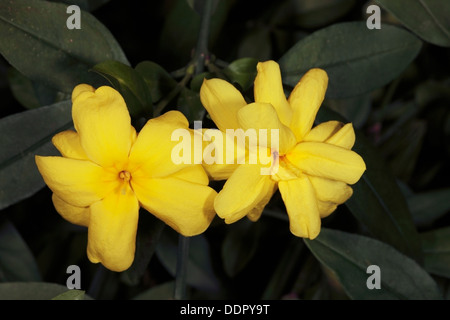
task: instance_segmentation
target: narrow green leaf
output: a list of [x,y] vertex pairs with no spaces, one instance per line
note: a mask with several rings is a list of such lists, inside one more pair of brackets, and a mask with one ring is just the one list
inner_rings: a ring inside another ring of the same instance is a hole
[[83,10],[88,11],[90,12],[95,10],[105,4],[109,2],[111,0],[51,0],[49,1],[56,2],[60,2],[65,3],[68,5],[77,5]]
[[279,61],[283,76],[283,80],[287,85],[295,86],[303,74],[313,67],[323,68],[329,74],[329,83],[327,93],[328,98],[339,98],[354,97],[385,85],[401,74],[419,53],[422,42],[412,34],[400,28],[385,24],[381,30],[369,30],[364,22],[346,22],[336,24],[317,31],[301,40],[282,56]]
[[51,299],[52,300],[84,300],[85,292],[86,291],[73,289],[74,290],[69,290],[63,293],[58,295]]
[[166,70],[156,63],[149,61],[143,61],[138,64],[135,69],[143,78],[147,84],[150,89],[151,96],[154,103],[160,100],[170,92],[178,84],[170,75]]
[[405,0],[376,0],[380,5],[394,16],[410,30],[426,41],[439,46],[450,47],[450,2],[439,0],[419,0],[415,1]]
[[71,101],[64,101],[53,105],[31,110],[16,114],[0,119],[0,210],[32,195],[44,186],[44,182],[36,167],[35,160],[35,155],[58,155],[58,153],[51,143],[51,138],[58,132],[69,129],[73,126],[71,115]]
[[190,7],[201,16],[202,16],[204,10],[205,4],[208,1],[212,1],[212,8],[211,13],[214,13],[220,0],[186,0]]
[[142,212],[140,213],[138,230],[136,240],[136,245],[135,258],[130,268],[120,274],[121,280],[127,284],[132,286],[134,285],[138,285],[147,268],[150,261],[156,249],[157,244],[165,225],[165,223],[146,212]]
[[256,67],[258,63],[258,60],[254,58],[243,58],[236,60],[229,64],[223,71],[226,76],[231,80],[231,82],[239,84],[243,91],[247,90],[252,86],[257,73]]
[[94,66],[93,70],[107,79],[115,89],[119,91],[123,97],[132,116],[136,118],[144,114],[149,118],[152,114],[152,100],[150,90],[143,77],[134,69],[118,61],[111,61],[105,61]]
[[[209,252],[209,245],[206,239],[203,235],[200,235],[190,238],[189,257],[187,268],[187,284],[204,291],[213,292],[218,290],[219,283],[213,271],[211,263],[211,258]],[[176,232],[166,228],[161,237],[156,249],[156,253],[161,262],[172,276],[176,276],[176,271],[178,236]]]
[[[368,299],[403,299],[420,300],[429,299],[433,300],[442,299],[442,295],[432,277],[414,261],[383,242],[363,236],[330,229],[322,228],[320,235],[314,240],[305,240],[306,244],[319,261],[332,270],[336,275],[349,297],[353,299],[363,300]],[[367,285],[368,278],[373,274],[366,270],[371,264],[380,267],[379,279],[381,289],[369,289]]]
[[[411,257],[420,263],[422,259],[419,235],[415,227],[405,199],[394,177],[391,173],[380,153],[365,137],[363,134],[356,130],[356,141],[353,150],[359,154],[364,159],[367,168],[359,182],[352,186],[354,192],[352,196],[346,203],[352,214],[376,237],[382,241],[391,245],[401,252]],[[326,108],[322,107],[319,111],[317,119],[321,122],[332,120],[336,120],[344,122],[348,122],[336,113]]]
[[0,282],[29,281],[41,281],[41,276],[37,265],[32,253],[23,239],[12,223],[5,219],[0,225]]
[[[68,291],[67,287],[59,284],[43,282],[9,282],[7,283],[0,283],[0,300],[50,300],[59,295]],[[88,300],[93,299],[85,294],[83,299]]]
[[371,100],[371,96],[368,94],[358,96],[354,97],[345,99],[327,99],[325,103],[329,108],[337,112],[347,119],[352,123],[355,128],[362,128],[368,119],[370,115],[372,109]]
[[228,276],[233,277],[237,275],[247,264],[253,257],[258,247],[260,235],[260,225],[249,220],[245,219],[235,223],[230,227],[226,236],[222,244],[222,257],[224,269]]
[[450,212],[450,188],[444,188],[446,189],[434,190],[425,192],[414,195],[407,198],[408,204],[409,207],[414,220],[418,224],[425,224],[430,223]]
[[66,12],[67,4],[30,0],[16,0],[12,2],[4,1],[0,4],[0,52],[9,63],[30,79],[44,84],[60,91],[70,93],[76,85],[80,83],[99,84],[102,79],[94,73],[90,73],[89,69],[97,63],[107,60],[116,60],[129,64],[121,48],[109,31],[92,15],[86,12],[81,11],[81,29],[67,29],[66,22],[70,15]]
[[421,234],[422,246],[424,252],[425,262],[425,268],[431,273],[448,278],[450,279],[450,227],[440,229],[427,232]]

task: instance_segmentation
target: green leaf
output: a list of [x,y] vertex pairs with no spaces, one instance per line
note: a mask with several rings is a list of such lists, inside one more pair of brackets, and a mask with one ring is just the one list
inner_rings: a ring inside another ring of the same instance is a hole
[[421,225],[425,224],[430,223],[450,212],[450,188],[444,188],[446,189],[434,190],[425,192],[413,195],[407,198],[408,205],[414,220],[416,223]]
[[272,55],[272,46],[271,41],[270,32],[269,28],[261,27],[255,27],[246,33],[239,45],[237,54],[239,58],[250,57],[254,57],[260,61],[264,61],[270,59]]
[[[209,245],[206,239],[203,235],[201,235],[190,238],[189,257],[187,268],[187,284],[204,291],[213,292],[217,291],[219,286],[219,282],[214,274],[211,263],[211,257],[209,251]],[[176,272],[178,238],[178,234],[170,229],[166,228],[161,237],[156,249],[157,256],[161,262],[172,276],[175,276]]]
[[211,13],[213,14],[215,11],[220,0],[186,0],[190,7],[201,16],[203,15],[203,12],[206,5],[206,2],[212,2],[211,5],[212,6]]
[[398,27],[383,24],[382,30],[369,30],[364,22],[347,22],[333,25],[315,32],[301,40],[282,56],[279,62],[283,76],[283,80],[287,85],[295,86],[305,72],[314,67],[325,69],[329,76],[329,83],[327,93],[327,98],[343,98],[356,96],[380,87],[388,83],[401,74],[417,55],[421,48],[422,42],[412,34]]
[[86,291],[73,289],[71,290],[69,290],[52,298],[52,300],[84,300],[85,292]]
[[237,275],[248,263],[254,255],[259,244],[260,234],[260,224],[254,223],[247,219],[236,222],[231,226],[222,244],[222,257],[224,269],[228,276],[233,277]]
[[431,273],[448,278],[450,278],[450,227],[446,227],[421,234],[422,246],[425,258],[425,268]]
[[[352,186],[354,192],[352,196],[346,203],[352,214],[376,237],[382,241],[391,245],[401,252],[411,257],[420,263],[422,259],[419,235],[415,227],[405,199],[394,177],[390,172],[388,168],[380,154],[379,150],[372,146],[365,136],[356,129],[356,141],[353,150],[361,156],[364,160],[367,168],[359,182]],[[344,122],[348,122],[337,114],[329,109],[322,107],[319,111],[317,118],[320,122],[332,120],[336,120]]]
[[53,105],[31,110],[16,114],[0,119],[0,210],[20,201],[32,195],[44,186],[44,182],[35,164],[35,155],[58,155],[58,153],[51,143],[51,138],[58,132],[69,129],[73,126],[71,115],[71,101],[64,101]]
[[136,66],[135,69],[143,78],[147,84],[150,89],[151,96],[154,103],[160,100],[171,92],[177,84],[177,83],[166,70],[156,63],[149,61],[143,61]]
[[200,100],[199,94],[193,91],[186,88],[183,88],[178,98],[177,104],[178,110],[182,112],[186,117],[191,124],[195,121],[201,121],[203,118],[206,112]]
[[426,41],[439,46],[450,47],[450,4],[448,1],[434,0],[420,0],[416,1],[404,0],[376,0],[380,5],[394,16],[410,30]]
[[147,212],[142,212],[140,213],[138,230],[136,240],[136,245],[135,258],[130,268],[120,274],[121,280],[131,286],[138,285],[147,268],[150,261],[156,249],[157,244],[165,225],[165,223],[153,216]]
[[60,2],[65,3],[68,5],[77,5],[83,10],[88,11],[90,12],[95,10],[105,4],[109,2],[111,0],[52,0],[50,1],[56,2]]
[[[305,240],[306,244],[318,260],[334,272],[348,295],[351,299],[409,299],[413,300],[436,299],[442,299],[442,295],[432,277],[414,261],[383,242],[363,236],[330,229],[322,228],[320,235],[314,240]],[[371,274],[367,269],[371,264],[380,267],[380,289],[368,289],[367,282]]]
[[[10,282],[8,283],[0,283],[0,300],[50,300],[59,295],[64,293],[68,290],[66,286],[63,286],[59,284],[43,282]],[[84,299],[93,299],[87,295],[84,295]]]
[[173,299],[174,289],[175,285],[175,281],[170,281],[153,287],[133,297],[133,300],[169,300]]
[[69,17],[66,11],[68,5],[44,1],[24,0],[16,0],[10,5],[3,3],[0,8],[0,52],[9,63],[30,79],[60,91],[70,93],[78,83],[88,83],[94,85],[98,85],[102,79],[94,73],[90,73],[89,69],[97,63],[107,60],[116,60],[129,64],[121,48],[109,31],[93,16],[87,12],[81,11],[81,29],[69,30],[66,25],[66,21]]
[[329,99],[325,101],[325,105],[326,105],[331,109],[337,112],[347,119],[352,123],[355,128],[362,128],[367,121],[370,115],[372,109],[371,96],[368,94],[358,96],[354,97],[345,99]]
[[5,219],[0,225],[0,282],[29,281],[41,281],[41,276],[37,265],[32,253],[23,239],[12,223]]
[[256,76],[257,72],[256,67],[258,63],[258,60],[254,58],[242,58],[237,60],[236,60],[229,64],[223,71],[226,76],[231,80],[231,82],[239,84],[243,91],[247,90],[252,86]]
[[107,79],[116,90],[120,92],[124,99],[131,115],[135,118],[139,117],[141,115],[146,115],[147,117],[151,117],[153,111],[151,94],[148,86],[143,77],[134,69],[118,61],[105,61],[94,66],[93,70]]

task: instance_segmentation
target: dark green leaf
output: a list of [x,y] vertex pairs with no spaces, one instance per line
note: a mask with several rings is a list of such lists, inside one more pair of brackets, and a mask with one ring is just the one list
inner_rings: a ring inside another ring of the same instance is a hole
[[37,265],[32,253],[14,226],[10,222],[5,219],[0,225],[0,282],[29,281],[41,281],[41,276]]
[[365,124],[369,117],[372,109],[371,102],[371,96],[368,94],[362,95],[345,99],[329,99],[325,101],[325,104],[333,110],[337,112],[347,119],[352,123],[354,127],[359,129]]
[[242,58],[237,60],[236,60],[229,64],[223,71],[226,76],[233,82],[239,84],[243,91],[247,90],[252,86],[257,73],[256,67],[258,63],[258,60],[254,58]]
[[213,73],[208,72],[204,72],[199,74],[198,74],[193,77],[190,84],[190,89],[196,93],[199,93],[204,80],[205,79],[210,79],[215,77]]
[[77,5],[83,10],[91,12],[103,5],[109,2],[111,0],[50,0],[53,2],[60,2],[65,3],[68,5]]
[[51,143],[51,138],[57,133],[72,127],[71,108],[71,101],[65,101],[56,104],[12,115],[4,118],[0,120],[0,160],[0,210],[30,196],[40,189],[44,186],[44,182],[36,167],[35,160],[35,155],[58,155],[58,153]]
[[[199,289],[211,292],[217,291],[219,284],[217,279],[212,269],[210,253],[209,252],[209,244],[203,235],[201,235],[190,238],[189,257],[187,268],[187,284]],[[166,228],[161,237],[156,249],[157,256],[170,274],[175,277],[176,272],[177,254],[178,238],[178,234],[171,230]]]
[[408,204],[409,207],[414,220],[418,224],[425,224],[430,223],[443,216],[450,211],[450,188],[445,188],[447,189],[434,190],[417,194],[407,198]]
[[[355,217],[376,237],[382,241],[391,245],[401,252],[415,259],[420,263],[422,261],[419,236],[414,224],[405,199],[394,178],[377,149],[373,147],[364,135],[356,130],[356,142],[353,150],[362,156],[366,164],[367,169],[358,183],[352,186],[354,192],[352,197],[345,203]],[[317,119],[321,122],[332,120],[347,122],[346,120],[330,110],[322,107],[319,112]]]
[[72,289],[74,290],[69,290],[52,298],[52,300],[84,300],[85,292],[86,291],[80,290],[76,290]]
[[[433,299],[442,299],[442,295],[432,277],[414,261],[383,242],[363,236],[330,229],[322,228],[320,235],[314,240],[305,240],[306,244],[318,260],[334,272],[348,295],[353,299],[410,299],[414,300]],[[367,281],[371,274],[366,271],[371,264],[380,267],[380,289],[368,289]]]
[[381,30],[369,30],[364,22],[349,22],[336,24],[318,31],[301,40],[282,56],[279,61],[283,76],[283,80],[287,85],[295,86],[305,72],[312,68],[316,67],[324,69],[329,74],[329,84],[327,92],[327,98],[342,98],[356,96],[380,87],[388,83],[401,74],[419,53],[422,43],[417,37],[402,29],[394,26],[384,25]]
[[136,240],[136,247],[135,258],[130,268],[121,273],[121,280],[130,285],[138,285],[147,268],[150,261],[156,249],[156,246],[164,228],[165,224],[160,220],[156,218],[147,212],[140,212],[139,225]]
[[11,3],[4,1],[0,5],[0,52],[10,64],[33,81],[40,82],[49,87],[68,93],[79,83],[99,84],[102,79],[94,73],[90,73],[89,69],[94,65],[105,60],[117,60],[129,64],[121,48],[109,31],[93,16],[87,12],[81,11],[81,29],[68,30],[66,22],[70,15],[66,11],[68,5],[44,1],[24,0],[16,0]]
[[247,219],[246,218],[231,225],[222,245],[222,258],[224,266],[224,269],[228,276],[233,277],[237,275],[247,264],[253,257],[258,247],[260,235],[260,224],[254,223]]
[[425,262],[425,268],[431,273],[448,278],[450,278],[450,228],[446,227],[441,229],[435,230],[421,234],[422,246],[424,252]]
[[420,0],[416,1],[404,0],[377,0],[376,2],[393,15],[409,29],[426,41],[439,46],[450,47],[450,2],[438,0]]
[[239,58],[249,57],[253,57],[261,61],[269,60],[272,55],[272,47],[269,28],[261,27],[256,27],[252,29],[245,35],[238,48],[238,54],[237,54]]
[[[63,286],[59,284],[43,282],[10,282],[8,283],[0,283],[0,300],[50,300],[59,295],[64,293],[68,290],[66,286]],[[84,299],[93,299],[87,295],[84,295]]]
[[206,112],[200,100],[199,94],[193,91],[186,88],[183,88],[179,96],[177,104],[179,109],[186,117],[191,124],[195,121],[201,121],[203,118]]
[[170,281],[153,287],[139,294],[132,299],[134,300],[169,300],[173,299],[175,282],[174,281]]
[[211,8],[211,13],[214,13],[220,0],[186,0],[190,7],[195,11],[201,16],[202,16],[206,5],[207,5],[207,2],[210,2]]
[[149,117],[152,115],[152,100],[150,90],[143,77],[134,69],[120,62],[111,60],[109,61],[105,61],[94,66],[93,70],[106,78],[116,90],[120,92],[124,99],[131,115],[136,118],[144,114]]
[[147,84],[150,89],[151,96],[153,100],[153,102],[157,102],[172,91],[177,84],[177,82],[172,78],[168,72],[159,65],[151,61],[143,61],[136,66],[135,69],[143,78]]

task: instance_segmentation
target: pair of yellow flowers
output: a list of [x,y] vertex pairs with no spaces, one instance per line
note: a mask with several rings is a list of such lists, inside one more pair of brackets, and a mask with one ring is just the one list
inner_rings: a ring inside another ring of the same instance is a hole
[[[175,129],[191,130],[184,115],[177,111],[171,111],[148,121],[138,135],[133,127],[126,105],[120,94],[110,87],[93,88],[84,84],[77,86],[72,93],[72,115],[75,129],[62,132],[53,137],[52,141],[63,157],[36,157],[37,166],[46,183],[53,192],[52,200],[59,214],[72,223],[88,227],[88,258],[95,263],[101,262],[108,270],[124,271],[133,263],[139,211],[142,207],[185,236],[193,236],[205,232],[216,213],[228,223],[232,223],[246,216],[255,222],[276,190],[280,190],[290,221],[290,231],[297,236],[313,239],[320,233],[321,220],[352,195],[350,184],[356,183],[365,170],[365,163],[359,155],[350,150],[355,142],[355,135],[351,124],[344,125],[336,121],[326,122],[312,128],[316,114],[324,98],[328,80],[327,74],[322,69],[313,69],[306,73],[287,99],[284,93],[278,64],[272,60],[258,64],[254,88],[255,103],[247,104],[242,95],[234,86],[221,79],[204,80],[200,93],[201,101],[222,134],[228,129],[279,129],[279,149],[275,152],[279,169],[271,175],[260,174],[264,164],[175,164],[171,159],[173,148],[179,143],[170,139]],[[219,194],[208,186],[210,179],[228,179]],[[258,148],[269,148],[263,144]],[[269,149],[267,154],[275,154]]]

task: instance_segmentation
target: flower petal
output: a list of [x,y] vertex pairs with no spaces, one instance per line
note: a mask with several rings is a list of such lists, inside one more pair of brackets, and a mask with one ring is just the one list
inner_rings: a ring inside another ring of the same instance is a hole
[[297,179],[282,181],[279,182],[279,189],[286,207],[290,222],[290,230],[295,236],[312,239],[316,238],[320,232],[321,222],[317,198],[313,186],[306,175],[302,175]]
[[114,181],[117,181],[117,176],[112,172],[106,171],[101,167],[90,161],[70,159],[61,157],[46,157],[36,156],[35,160],[39,170],[44,180],[50,189],[61,199],[71,205],[81,207],[86,207],[95,202],[100,200],[113,190],[115,186]]
[[265,207],[269,202],[271,199],[273,195],[277,190],[278,189],[278,185],[277,183],[273,183],[271,187],[266,188],[264,191],[265,193],[262,198],[255,206],[247,215],[248,219],[254,222],[255,222],[260,218]]
[[304,141],[315,142],[324,142],[345,148],[350,150],[353,146],[355,142],[355,133],[352,124],[350,123],[344,125],[344,124],[338,121],[330,121],[319,124],[315,127],[304,137]]
[[109,167],[126,163],[131,146],[132,129],[130,116],[126,104],[122,97],[117,91],[110,87],[104,86],[99,88],[93,92],[93,88],[85,85],[75,87],[73,94],[73,102],[72,115],[76,131],[78,132],[81,144],[87,155],[92,161],[104,167]]
[[[278,150],[280,154],[284,154],[295,146],[296,142],[295,136],[291,130],[281,122],[274,107],[270,104],[266,103],[253,103],[241,108],[238,112],[238,120],[241,127],[244,131],[250,130],[254,131],[254,135],[258,138],[258,146],[265,147]],[[271,137],[275,133],[271,130],[277,130],[278,141],[272,141]],[[261,136],[265,134],[259,130],[266,129],[265,136]]]
[[226,129],[238,129],[237,112],[238,110],[247,104],[241,93],[231,84],[221,79],[212,79],[210,80],[204,80],[200,90],[200,98],[203,105],[208,112],[212,119],[220,130],[225,132]]
[[332,213],[337,209],[337,204],[332,202],[318,200],[318,204],[319,212],[321,218],[324,218],[328,216]]
[[211,188],[205,185],[190,182],[171,176],[165,178],[143,179],[132,179],[132,186],[142,206],[148,211],[167,224],[182,235],[187,236],[192,236],[197,235],[203,232],[207,229],[215,215],[213,205],[215,197],[217,193]]
[[[261,175],[262,166],[251,164],[245,164],[238,167],[227,181],[222,189],[217,196],[214,204],[214,208],[219,216],[224,219],[227,224],[233,223],[247,215],[256,207],[261,207],[267,199],[267,195],[272,191],[273,194],[275,187],[275,183],[270,177],[270,175]],[[251,217],[256,218],[255,212]]]
[[341,204],[347,201],[351,197],[353,193],[353,189],[344,182],[340,181],[331,180],[313,176],[309,176],[310,181],[314,188],[318,199],[322,201],[328,202],[332,202],[337,204]]
[[311,129],[318,111],[324,99],[328,83],[328,77],[325,71],[321,69],[315,68],[308,71],[301,79],[289,96],[289,103],[293,111],[292,119],[290,122],[290,127],[293,131],[298,141],[301,141]]
[[90,219],[90,207],[79,207],[73,206],[69,204],[63,200],[53,193],[52,200],[56,210],[63,218],[71,223],[82,226],[88,227]]
[[52,142],[62,155],[67,158],[83,160],[89,160],[84,150],[81,145],[78,133],[72,130],[67,130],[57,134],[52,138]]
[[309,175],[316,176],[333,180],[342,181],[349,184],[354,184],[360,179],[366,168],[364,161],[358,154],[352,151],[326,143],[314,142],[301,142],[293,150],[286,155],[287,160],[303,172]]
[[123,192],[113,192],[102,200],[92,204],[91,209],[90,223],[88,229],[88,243],[87,254],[91,262],[95,263],[100,262],[108,269],[119,272],[128,269],[131,265],[134,259],[137,227],[138,226],[139,206],[137,199],[129,185],[126,189],[122,189]]
[[[188,122],[185,116],[180,111],[170,111],[156,118],[150,119],[139,133],[130,153],[129,160],[129,169],[133,172],[133,176],[152,177],[164,177],[193,164],[191,157],[188,158],[188,163],[175,164],[172,158],[172,152],[179,143],[186,143],[186,147],[188,152],[192,151],[193,135],[192,130],[188,129]],[[184,133],[182,142],[172,141],[172,134],[178,130]],[[202,147],[200,140],[200,150]]]
[[258,62],[257,69],[257,75],[254,84],[254,90],[255,102],[271,104],[275,109],[281,122],[286,125],[290,125],[292,114],[292,110],[286,98],[283,88],[280,67],[275,61]]

